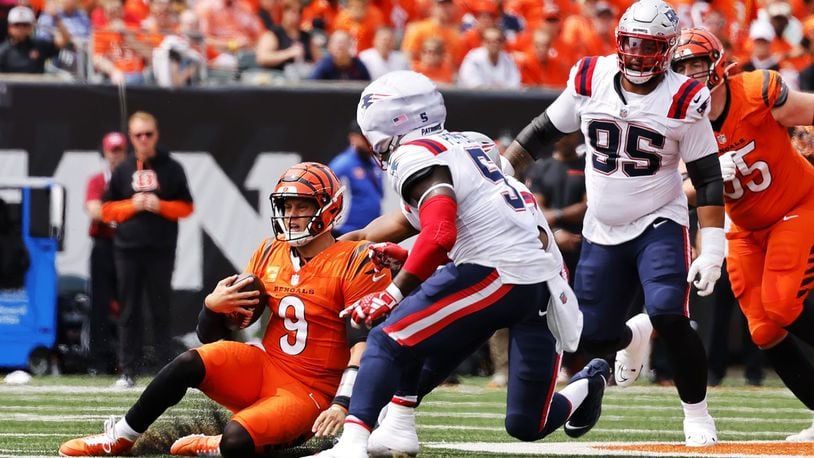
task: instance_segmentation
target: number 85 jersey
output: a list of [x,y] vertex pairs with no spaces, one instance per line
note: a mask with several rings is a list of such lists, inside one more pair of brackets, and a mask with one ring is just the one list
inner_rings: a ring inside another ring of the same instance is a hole
[[582,131],[586,140],[586,189],[588,205],[582,234],[593,243],[615,245],[634,239],[659,217],[667,218],[685,226],[689,225],[686,198],[682,190],[682,180],[678,169],[679,161],[691,162],[718,151],[707,115],[710,103],[710,94],[704,84],[668,70],[661,81],[649,94],[643,95],[627,92],[622,86],[616,56],[584,57],[572,68],[566,90],[546,109],[549,119],[560,132]]

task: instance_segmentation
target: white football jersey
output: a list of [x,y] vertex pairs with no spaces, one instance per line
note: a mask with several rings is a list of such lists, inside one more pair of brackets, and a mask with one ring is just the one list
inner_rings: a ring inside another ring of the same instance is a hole
[[405,183],[414,174],[432,166],[446,166],[450,171],[457,203],[457,214],[456,218],[457,240],[448,255],[455,264],[471,263],[495,268],[506,284],[530,284],[545,281],[560,273],[561,262],[544,250],[539,239],[538,216],[526,206],[534,204],[534,196],[515,180],[506,179],[497,165],[492,162],[482,148],[482,134],[443,131],[429,136],[405,137],[389,159],[388,174],[396,193],[402,197],[402,211],[412,226],[421,230],[418,208],[404,200],[402,189]]
[[616,245],[630,240],[641,234],[657,217],[667,218],[685,226],[689,225],[687,204],[678,167],[679,161],[690,162],[717,152],[717,145],[707,116],[710,104],[710,93],[704,84],[668,70],[660,84],[648,95],[631,94],[623,89],[616,55],[600,57],[585,57],[572,68],[566,90],[545,110],[551,121],[561,132],[573,132],[580,129],[585,136],[587,149],[586,166],[586,187],[588,208],[583,225],[583,236],[595,244]]

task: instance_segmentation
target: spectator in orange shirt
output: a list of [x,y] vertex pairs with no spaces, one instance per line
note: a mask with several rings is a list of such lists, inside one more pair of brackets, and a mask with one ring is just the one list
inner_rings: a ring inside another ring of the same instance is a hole
[[149,16],[150,9],[149,0],[124,0],[124,19],[127,26],[137,28],[140,26],[141,22]]
[[426,39],[433,37],[438,38],[443,41],[447,60],[451,60],[455,66],[459,65],[463,58],[461,42],[461,35],[458,28],[458,24],[455,20],[456,16],[456,5],[450,0],[435,0],[431,10],[431,14],[428,19],[414,23],[408,24],[402,43],[402,50],[410,61],[415,65],[421,57],[422,46]]
[[439,38],[431,37],[425,40],[422,45],[419,62],[413,64],[413,70],[423,74],[435,82],[451,84],[454,80],[455,71],[450,61],[445,58],[446,53],[444,47],[444,41]]
[[151,0],[150,7],[150,15],[141,22],[141,29],[150,33],[171,34],[177,31],[178,27],[178,18],[172,8],[170,0]]
[[237,67],[237,54],[242,51],[249,51],[253,50],[264,28],[259,18],[244,0],[201,0],[203,3],[198,11],[201,28],[206,44],[214,50],[215,57],[212,62],[217,67],[233,69]]
[[94,9],[91,14],[91,24],[93,30],[98,30],[109,29],[119,31],[125,29],[124,14],[124,9],[121,0],[103,0]]
[[583,8],[583,14],[575,16],[568,16],[563,25],[563,39],[572,50],[580,50],[575,54],[589,56],[603,56],[616,53],[615,25],[616,27],[615,13],[610,4],[604,1],[585,1]]
[[93,59],[94,68],[114,84],[143,84],[145,80],[144,70],[149,65],[152,55],[152,50],[160,44],[163,39],[163,35],[139,32],[129,29],[119,31],[93,31]]
[[517,62],[520,70],[523,85],[538,86],[545,86],[560,89],[565,88],[568,78],[570,65],[562,59],[552,45],[553,38],[550,32],[538,27],[533,33],[532,47],[524,52],[517,55]]
[[548,34],[552,37],[550,47],[562,64],[569,68],[582,56],[578,53],[580,49],[572,49],[571,45],[565,42],[562,33],[562,23],[560,10],[556,8],[545,7],[544,18],[537,26],[528,29],[517,35],[515,41],[509,44],[508,48],[518,54],[528,53],[533,51],[533,34],[538,29]]
[[373,46],[373,41],[376,30],[385,24],[385,20],[380,9],[366,0],[347,0],[347,6],[341,9],[334,21],[333,30],[344,30],[348,32],[352,38],[354,43],[352,48],[355,54],[362,50],[367,49]]
[[485,30],[492,27],[499,27],[498,18],[499,20],[499,12],[498,7],[493,0],[476,0],[472,6],[471,11],[476,21],[473,26],[464,32],[461,37],[461,48],[464,54],[482,45],[482,35]]
[[332,30],[334,20],[339,11],[339,0],[311,0],[304,8],[302,14],[302,25],[304,30],[309,31],[317,29],[324,31]]

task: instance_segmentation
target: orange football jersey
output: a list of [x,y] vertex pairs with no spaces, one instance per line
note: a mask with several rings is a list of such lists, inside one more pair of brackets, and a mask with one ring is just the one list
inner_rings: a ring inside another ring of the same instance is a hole
[[291,247],[285,242],[267,239],[254,253],[245,271],[253,273],[263,280],[269,299],[272,314],[263,338],[263,347],[275,360],[284,362],[283,367],[306,385],[332,396],[347,365],[349,356],[345,320],[339,318],[340,311],[367,294],[382,290],[391,282],[390,274],[387,270],[376,274],[366,252],[369,242],[355,242],[339,241],[310,260],[295,271]]
[[734,159],[737,169],[735,179],[725,183],[725,203],[727,212],[735,225],[748,230],[755,230],[767,227],[783,218],[791,209],[814,194],[814,168],[793,148],[787,129],[774,119],[771,112],[772,108],[783,105],[788,95],[788,89],[777,72],[765,70],[760,70],[739,74],[727,80],[730,95],[722,117],[713,124],[720,154],[731,151],[736,151]]

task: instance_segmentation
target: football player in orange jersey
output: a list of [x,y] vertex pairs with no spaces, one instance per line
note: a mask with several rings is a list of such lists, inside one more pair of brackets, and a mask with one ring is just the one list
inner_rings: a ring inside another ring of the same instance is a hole
[[171,453],[182,455],[219,454],[225,456],[251,456],[274,447],[293,445],[308,438],[315,432],[325,432],[335,420],[314,424],[319,414],[333,403],[347,409],[356,369],[348,366],[350,345],[364,339],[364,334],[349,334],[346,321],[339,318],[340,311],[366,295],[381,290],[390,283],[390,271],[373,272],[366,242],[336,241],[330,233],[343,206],[342,186],[335,174],[325,165],[309,162],[296,165],[285,171],[270,197],[273,210],[272,220],[275,237],[262,241],[245,269],[263,281],[271,314],[263,339],[263,348],[238,342],[218,340],[227,335],[225,314],[252,315],[243,307],[259,303],[259,291],[239,291],[247,282],[235,283],[236,274],[221,280],[204,301],[197,328],[199,338],[205,345],[185,352],[162,369],[123,418],[107,420],[104,433],[66,441],[58,450],[62,456],[91,456],[128,454],[138,437],[168,408],[178,403],[190,387],[197,388],[234,413],[220,436],[189,435],[173,444]]
[[752,340],[764,351],[785,384],[808,408],[814,410],[814,367],[795,342],[787,336],[791,334],[814,346],[814,307],[804,305],[804,300],[814,285],[814,195],[814,168],[792,147],[787,127],[814,124],[814,95],[790,90],[775,71],[762,70],[728,76],[723,66],[723,49],[716,37],[704,29],[694,28],[683,30],[672,60],[673,70],[705,82],[712,92],[710,118],[719,146],[719,158],[725,185],[725,208],[733,224],[727,236],[729,241],[728,268],[733,291],[747,319]]

